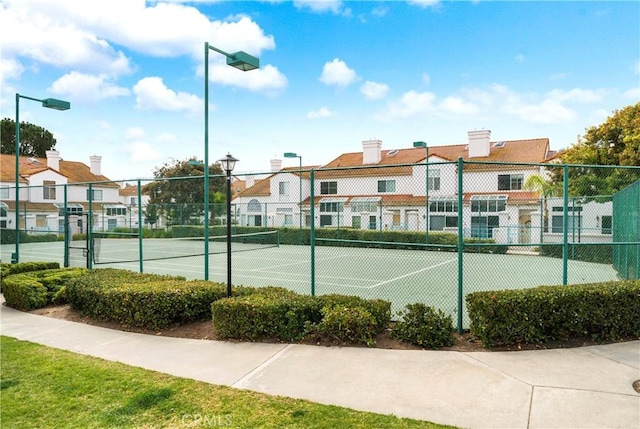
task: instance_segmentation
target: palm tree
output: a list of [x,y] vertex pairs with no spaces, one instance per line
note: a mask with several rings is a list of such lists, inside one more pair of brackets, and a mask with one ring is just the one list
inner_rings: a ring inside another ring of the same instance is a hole
[[529,176],[523,185],[523,189],[530,190],[537,192],[542,199],[543,209],[543,223],[540,232],[540,242],[542,242],[543,232],[548,232],[549,217],[547,199],[550,197],[562,196],[562,184],[560,183],[547,180],[541,175],[537,174],[535,175]]

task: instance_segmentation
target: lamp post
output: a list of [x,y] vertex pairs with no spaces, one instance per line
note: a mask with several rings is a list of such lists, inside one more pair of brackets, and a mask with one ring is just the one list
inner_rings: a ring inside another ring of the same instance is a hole
[[302,245],[302,157],[296,153],[290,152],[285,152],[284,155],[285,158],[299,158],[300,169],[299,174],[299,244]]
[[70,103],[66,101],[52,98],[43,99],[39,99],[22,95],[16,92],[15,135],[15,217],[15,252],[12,256],[12,263],[19,263],[19,178],[20,134],[19,105],[20,98],[34,101],[41,102],[43,107],[49,108],[62,111],[70,109]]
[[222,167],[226,172],[226,213],[227,257],[227,297],[231,297],[232,294],[231,289],[231,173],[235,167],[235,163],[239,160],[228,154],[225,157],[217,161],[221,163]]
[[[429,242],[428,236],[429,226],[429,165],[429,149],[426,142],[422,141],[417,141],[412,144],[414,148],[422,147],[426,149],[425,168],[426,166],[426,183],[425,206],[425,243],[427,247]],[[424,250],[428,250],[426,246]]]
[[259,68],[259,59],[244,52],[240,51],[230,54],[216,48],[205,42],[204,45],[204,73],[205,77],[204,88],[204,123],[204,162],[205,166],[204,183],[204,219],[205,223],[204,230],[204,277],[207,281],[209,277],[209,178],[208,145],[209,103],[208,99],[209,89],[209,49],[226,56],[227,65],[231,66],[243,71],[248,71]]

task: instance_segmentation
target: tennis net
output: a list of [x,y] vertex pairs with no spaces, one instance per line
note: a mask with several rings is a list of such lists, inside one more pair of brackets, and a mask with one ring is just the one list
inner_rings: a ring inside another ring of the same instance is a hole
[[[164,238],[155,238],[143,239],[141,243],[137,236],[102,233],[94,237],[93,254],[94,264],[109,264],[170,259],[204,256],[205,252],[205,246],[204,237]],[[238,252],[262,249],[279,246],[279,231],[266,231],[253,233],[231,235],[231,252]],[[209,239],[208,254],[214,254],[226,253],[227,236],[211,236]]]

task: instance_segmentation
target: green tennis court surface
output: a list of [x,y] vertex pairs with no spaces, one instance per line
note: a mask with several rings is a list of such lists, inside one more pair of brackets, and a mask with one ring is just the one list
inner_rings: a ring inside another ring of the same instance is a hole
[[[393,302],[393,312],[403,309],[407,303],[422,302],[441,309],[456,319],[458,292],[458,257],[456,253],[444,252],[317,246],[315,252],[315,293],[319,295],[333,293],[356,295],[366,298],[380,298]],[[527,288],[542,285],[558,285],[562,283],[562,260],[532,255],[501,255],[464,253],[463,258],[463,294],[483,290]],[[234,285],[259,286],[282,286],[303,294],[311,294],[311,275],[310,248],[306,246],[290,246],[266,247],[257,250],[232,252],[232,281]],[[189,279],[203,279],[204,255],[171,259],[144,261],[144,271],[162,274],[182,275]],[[617,275],[612,266],[568,260],[568,283],[573,284],[617,280]],[[63,243],[26,243],[21,246],[21,261],[59,261],[62,265]],[[209,255],[209,280],[226,283],[226,253]],[[127,252],[135,243],[126,246],[120,238],[103,241],[101,252]],[[94,266],[120,268],[138,271],[140,266],[138,261]],[[152,247],[172,245],[169,240],[144,240],[144,245],[148,251]],[[71,255],[70,266],[84,266],[83,253],[74,251]],[[2,261],[10,260],[13,245],[2,245]],[[240,244],[234,243],[234,250],[243,250]],[[128,259],[130,255],[123,253],[122,257]]]

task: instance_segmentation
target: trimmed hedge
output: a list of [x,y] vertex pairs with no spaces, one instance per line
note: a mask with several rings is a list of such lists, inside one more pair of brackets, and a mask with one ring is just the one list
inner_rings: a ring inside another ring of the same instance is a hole
[[308,325],[319,323],[321,319],[321,305],[314,297],[303,295],[281,288],[267,288],[255,289],[255,293],[248,295],[222,299],[211,304],[212,323],[219,339],[237,339],[254,341],[262,337],[270,337],[283,341],[296,341],[307,335]]
[[184,277],[140,273],[116,269],[101,269],[88,272],[70,282],[66,287],[67,298],[72,307],[91,317],[101,320],[115,320],[126,326],[153,329],[161,329],[172,325],[199,320],[205,320],[210,317],[210,302],[226,297],[226,284],[198,280],[186,281]]
[[[613,245],[605,245],[579,244],[569,244],[568,255],[568,259],[594,263],[609,264],[613,263]],[[540,255],[557,258],[563,258],[563,247],[561,243],[557,245],[553,245],[541,246]]]
[[19,310],[26,311],[43,307],[52,302],[61,303],[65,302],[65,293],[66,289],[65,285],[69,283],[72,279],[82,275],[87,270],[83,268],[59,268],[39,271],[34,271],[10,275],[3,278],[3,293],[8,306]]
[[1,273],[2,279],[10,275],[28,272],[45,270],[50,269],[55,269],[60,268],[59,263],[55,262],[25,262],[21,263],[13,264],[3,263],[1,266]]
[[289,290],[281,288],[268,287],[253,289],[254,293],[213,302],[211,306],[213,325],[219,338],[224,339],[234,339],[254,341],[264,337],[274,338],[281,341],[297,341],[308,335],[328,336],[347,342],[363,343],[371,345],[375,335],[387,328],[390,320],[390,302],[379,300],[366,300],[358,297],[341,295],[324,295],[316,297],[298,294]]
[[416,303],[405,306],[406,310],[398,313],[401,318],[396,323],[391,332],[393,338],[425,348],[437,349],[455,344],[453,335],[454,329],[452,317],[446,314],[441,310],[437,310],[422,303]]
[[467,309],[471,322],[470,329],[472,334],[481,340],[485,346],[490,346],[525,344],[541,344],[547,341],[561,340],[570,337],[581,337],[588,336],[597,341],[613,341],[632,336],[640,336],[640,280],[561,286],[543,286],[531,289],[475,292],[466,296]]

